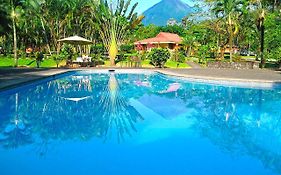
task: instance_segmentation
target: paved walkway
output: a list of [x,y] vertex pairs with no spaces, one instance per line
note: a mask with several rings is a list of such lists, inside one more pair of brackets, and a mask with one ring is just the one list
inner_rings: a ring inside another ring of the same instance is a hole
[[281,83],[281,72],[274,71],[268,70],[255,69],[253,70],[244,70],[224,69],[213,69],[204,68],[200,69],[168,69],[162,70],[163,73],[167,73],[169,74],[182,76],[192,78],[208,79],[223,80],[240,80],[262,82],[266,82]]
[[275,87],[281,88],[281,72],[279,72],[268,70],[244,70],[222,69],[213,69],[203,68],[201,69],[173,69],[159,70],[161,73],[170,75],[183,77],[188,79],[192,81],[199,82],[216,84],[220,84],[232,86],[248,87],[259,88],[277,88]]
[[[151,70],[156,70],[163,73],[171,75],[187,77],[188,78],[203,80],[216,80],[223,81],[232,80],[248,82],[252,83],[253,82],[261,84],[264,83],[281,84],[281,72],[277,72],[268,70],[243,70],[221,69],[211,69],[203,68],[201,69],[148,69]],[[17,86],[21,84],[29,82],[47,77],[66,72],[72,70],[70,69],[25,69],[19,68],[21,69],[0,69],[0,90],[1,90]]]
[[18,69],[14,68],[2,68],[4,69],[0,69],[0,90],[1,90],[17,86],[19,84],[27,83],[32,81],[48,77],[58,74],[63,73],[69,71],[66,69],[41,69],[21,68]]
[[202,69],[201,65],[192,61],[188,61],[187,63],[190,67],[191,65],[191,68],[196,69]]

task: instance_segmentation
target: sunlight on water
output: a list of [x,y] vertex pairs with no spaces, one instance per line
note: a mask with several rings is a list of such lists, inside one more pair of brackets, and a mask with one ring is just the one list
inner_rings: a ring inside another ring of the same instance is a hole
[[72,174],[159,174],[163,175],[202,174],[281,174],[281,113],[280,109],[281,101],[281,89],[251,89],[194,83],[174,78],[170,78],[157,73],[145,74],[95,73],[77,72],[54,80],[43,82],[0,93],[0,175],[33,174],[47,175]]

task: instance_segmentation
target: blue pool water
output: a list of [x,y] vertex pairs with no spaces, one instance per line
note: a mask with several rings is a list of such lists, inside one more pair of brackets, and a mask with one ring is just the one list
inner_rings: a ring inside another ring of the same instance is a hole
[[196,83],[149,72],[141,74],[74,72],[55,79],[42,81],[0,93],[0,175],[101,175],[207,175],[239,175],[243,174],[266,175],[276,175],[281,174],[281,89],[262,89],[231,87]]

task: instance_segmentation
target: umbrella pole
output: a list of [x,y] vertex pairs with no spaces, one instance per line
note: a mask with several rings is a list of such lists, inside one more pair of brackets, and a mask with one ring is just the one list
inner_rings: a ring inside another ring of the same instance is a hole
[[82,50],[80,44],[78,47],[80,52],[80,56],[82,57]]

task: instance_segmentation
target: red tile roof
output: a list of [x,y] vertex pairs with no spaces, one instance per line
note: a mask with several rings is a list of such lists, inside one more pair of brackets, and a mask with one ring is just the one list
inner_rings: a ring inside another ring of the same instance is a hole
[[147,39],[135,42],[134,44],[147,44],[164,43],[173,43],[177,44],[182,42],[182,40],[180,36],[176,34],[163,32],[160,32],[157,36],[153,38],[149,38]]

